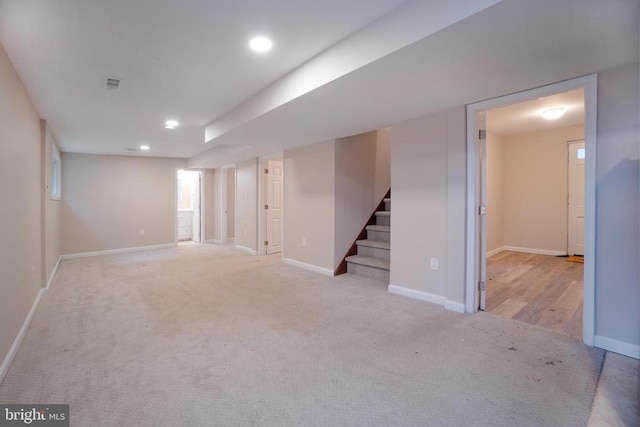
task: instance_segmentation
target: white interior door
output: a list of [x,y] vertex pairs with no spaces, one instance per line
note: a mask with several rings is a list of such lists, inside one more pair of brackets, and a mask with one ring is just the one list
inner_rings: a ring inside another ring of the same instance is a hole
[[568,144],[569,151],[568,176],[568,255],[584,255],[584,237],[585,215],[585,145],[584,141],[573,141]]
[[266,176],[266,222],[266,254],[272,254],[281,252],[282,220],[283,164],[281,160],[268,160],[268,164]]
[[478,195],[477,199],[479,203],[478,210],[478,231],[479,231],[477,252],[478,254],[478,291],[479,301],[477,301],[477,305],[480,310],[485,310],[486,304],[486,270],[487,225],[486,217],[487,207],[487,164],[486,157],[487,153],[486,144],[486,117],[485,113],[479,113],[477,119],[477,126],[479,130],[477,137],[478,149]]
[[192,232],[192,241],[200,243],[201,241],[201,176],[203,175],[199,171],[196,178],[194,178],[192,189],[192,203],[193,209]]

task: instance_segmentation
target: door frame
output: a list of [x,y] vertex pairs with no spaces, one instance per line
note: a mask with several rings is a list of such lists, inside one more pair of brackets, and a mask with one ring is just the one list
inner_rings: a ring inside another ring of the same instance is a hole
[[[228,211],[228,197],[227,193],[228,175],[228,170],[233,168],[236,172],[234,174],[235,181],[234,188],[236,191],[236,199],[237,197],[237,166],[234,162],[233,164],[226,165],[220,168],[220,216],[219,214],[220,222],[220,244],[225,244],[229,241],[228,234],[227,219]],[[235,235],[237,235],[237,228],[236,229],[234,235],[234,243],[235,241]],[[237,215],[235,207],[233,212]],[[236,200],[235,197],[233,203],[236,204]],[[234,216],[234,223],[236,222],[236,218]]]
[[178,236],[178,202],[177,187],[178,179],[177,175],[179,170],[199,172],[200,176],[200,244],[205,242],[205,203],[205,197],[206,193],[205,188],[205,169],[197,168],[192,169],[186,168],[175,168],[174,191],[174,227],[175,243],[179,243]]
[[585,244],[583,322],[583,343],[593,347],[595,332],[595,283],[596,229],[596,143],[597,99],[597,73],[577,78],[467,105],[467,174],[466,243],[465,294],[465,311],[472,313],[479,311],[477,307],[480,253],[478,246],[478,236],[477,219],[479,204],[477,193],[478,155],[476,141],[478,132],[476,117],[478,113],[492,109],[580,88],[584,88],[585,118],[585,147],[586,151],[585,182]]
[[[266,233],[266,213],[264,207],[267,198],[266,191],[266,181],[264,171],[267,168],[269,160],[281,160],[283,163],[283,199],[284,197],[284,183],[286,179],[284,167],[284,152],[280,151],[259,157],[258,166],[259,164],[258,177],[258,203],[257,207],[258,227],[258,255],[266,255],[266,247],[264,244]],[[285,213],[283,208],[281,218],[283,226],[281,228],[281,246],[282,248],[280,254],[282,258],[284,255],[284,242],[283,238],[284,230]]]

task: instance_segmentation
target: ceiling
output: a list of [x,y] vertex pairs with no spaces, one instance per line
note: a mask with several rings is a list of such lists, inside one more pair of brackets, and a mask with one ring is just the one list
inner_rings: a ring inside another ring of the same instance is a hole
[[[574,90],[520,103],[489,110],[486,114],[486,123],[487,129],[494,133],[504,136],[508,136],[537,131],[554,129],[584,124],[585,111],[584,104],[584,90],[580,88]],[[560,118],[553,120],[544,119],[541,114],[545,110],[551,108],[565,108],[565,114]]]
[[[638,19],[640,8],[638,0],[458,0],[454,6],[446,0],[326,0],[319,2],[292,0],[185,0],[178,2],[167,0],[83,0],[0,0],[0,38],[42,118],[46,119],[64,152],[143,155],[126,149],[148,144],[153,148],[144,155],[188,158],[191,167],[214,167],[297,146],[371,130],[430,113],[639,61]],[[257,56],[245,47],[249,37],[261,32],[274,38],[274,50]],[[101,84],[105,75],[123,79],[120,89],[108,92]],[[180,120],[181,126],[172,132],[162,127],[166,119]]]

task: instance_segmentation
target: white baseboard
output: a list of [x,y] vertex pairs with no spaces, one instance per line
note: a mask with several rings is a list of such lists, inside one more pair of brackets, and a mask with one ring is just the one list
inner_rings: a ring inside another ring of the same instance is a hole
[[465,314],[465,304],[449,300],[443,296],[433,294],[390,284],[388,287],[388,292],[399,295],[443,306],[447,310]]
[[506,250],[504,246],[497,248],[487,252],[486,256],[489,257],[490,257]]
[[59,266],[62,258],[60,257],[59,257],[50,275],[46,284],[46,288],[47,292],[49,290],[57,272]]
[[445,309],[459,313],[465,313],[465,305],[462,303],[457,302],[449,300],[446,300],[444,305]]
[[528,248],[508,246],[503,246],[501,249],[505,251],[521,252],[534,254],[554,256],[560,256],[567,255],[567,251],[558,251],[542,249]]
[[100,251],[71,254],[62,255],[60,258],[64,260],[65,259],[71,259],[89,257],[104,255],[118,254],[132,252],[152,250],[169,248],[173,248],[177,246],[177,243],[171,243],[167,244],[153,245],[148,246],[124,248]]
[[294,260],[293,259],[283,258],[282,261],[287,264],[308,270],[316,272],[322,274],[326,276],[334,276],[334,271],[324,268],[309,264]]
[[239,245],[235,245],[235,248],[242,251],[250,253],[252,255],[256,255],[257,253],[257,251],[250,248],[244,247]]
[[37,309],[42,298],[47,291],[46,288],[41,288],[39,291],[30,311],[27,316],[7,355],[0,366],[0,385],[1,385],[18,350],[23,340]]
[[594,346],[609,351],[633,358],[640,359],[640,346],[605,337],[596,335],[594,338]]
[[223,243],[218,239],[208,239],[203,241],[205,242],[203,243],[219,244]]

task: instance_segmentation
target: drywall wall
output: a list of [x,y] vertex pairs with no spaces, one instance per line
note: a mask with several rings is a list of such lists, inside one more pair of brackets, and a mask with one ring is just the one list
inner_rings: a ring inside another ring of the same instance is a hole
[[374,200],[380,201],[391,187],[391,128],[384,128],[377,131],[376,152],[375,177],[374,192]]
[[252,159],[242,162],[236,164],[236,225],[235,242],[236,246],[253,251],[257,251],[257,217],[258,159],[253,157]]
[[61,211],[61,254],[72,254],[173,243],[176,241],[176,169],[186,167],[186,160],[182,159],[123,156],[111,156],[63,153],[62,170],[63,193]]
[[[487,242],[486,247],[487,253],[498,250],[504,246],[504,197],[503,156],[503,138],[501,135],[487,131],[486,145],[487,191],[487,214],[486,218],[487,228]],[[491,124],[487,121],[487,129],[490,129]]]
[[205,241],[211,241],[220,242],[221,240],[220,222],[218,218],[220,211],[220,169],[205,169],[204,175],[205,185]]
[[234,167],[226,169],[227,179],[226,177],[227,186],[226,193],[227,199],[226,203],[227,208],[226,210],[227,232],[227,239],[235,238],[235,219],[236,211],[235,207],[236,201],[236,169],[237,168]]
[[327,141],[285,151],[284,156],[284,170],[285,178],[283,188],[284,197],[283,246],[283,258],[315,266],[333,273],[335,262],[334,256],[335,192],[335,160],[336,144],[335,140]]
[[[447,182],[448,178],[447,157],[447,112],[442,112],[392,126],[392,160],[391,175],[392,187],[391,246],[390,280],[392,285],[434,295],[446,296],[447,211]],[[430,258],[436,258],[440,261],[438,270],[430,269]]]
[[504,181],[504,244],[509,247],[566,253],[567,247],[567,213],[568,141],[584,139],[584,125],[570,127],[505,137],[503,147]]
[[376,182],[381,180],[376,178],[378,131],[366,133],[336,140],[335,145],[335,228],[334,269],[338,266],[364,226],[380,200],[375,199]]
[[10,349],[31,309],[43,284],[42,236],[41,126],[40,120],[23,84],[11,63],[3,47],[0,45],[0,196],[3,201],[0,205],[0,234],[2,238],[0,249],[0,364],[7,360]]
[[41,120],[42,162],[41,161],[42,179],[42,189],[43,225],[42,241],[43,253],[43,269],[45,282],[49,281],[60,255],[60,209],[61,201],[52,198],[51,190],[52,176],[52,151],[58,147],[55,138],[45,120]]
[[640,256],[639,166],[640,108],[639,65],[635,64],[602,72],[598,76],[598,96],[596,190],[596,242],[597,246],[595,272],[596,318],[596,345],[621,343],[635,352],[636,357],[640,357],[640,311],[638,307],[640,299],[640,274],[638,260]]

